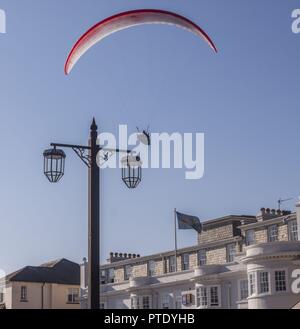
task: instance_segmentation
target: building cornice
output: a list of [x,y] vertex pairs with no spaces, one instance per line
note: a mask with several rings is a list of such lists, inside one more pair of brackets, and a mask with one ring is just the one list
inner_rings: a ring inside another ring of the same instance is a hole
[[[166,252],[155,254],[138,258],[124,260],[122,261],[101,265],[100,269],[103,270],[111,268],[118,268],[123,267],[127,265],[136,265],[143,264],[151,260],[162,260],[166,258],[174,255],[174,250]],[[186,253],[196,252],[200,250],[207,249],[211,249],[217,247],[224,246],[224,247],[228,244],[241,241],[243,237],[239,236],[234,237],[230,238],[212,242],[199,244],[195,246],[179,249],[177,253],[180,255]]]
[[283,216],[275,218],[257,222],[249,224],[241,225],[237,227],[243,231],[247,230],[252,229],[258,228],[265,227],[275,224],[284,224],[292,220],[295,220],[296,218],[296,214],[294,213],[292,214]]

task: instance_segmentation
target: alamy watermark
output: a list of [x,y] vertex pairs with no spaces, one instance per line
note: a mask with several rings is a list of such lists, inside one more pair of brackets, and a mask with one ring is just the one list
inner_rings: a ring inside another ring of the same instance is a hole
[[295,9],[292,13],[292,17],[294,20],[292,23],[292,29],[293,33],[297,34],[300,33],[300,9]]
[[292,278],[295,279],[292,283],[291,289],[294,294],[300,294],[300,269],[297,269],[292,272]]
[[[202,178],[204,174],[204,133],[186,133],[182,134],[177,132],[171,134],[167,133],[153,133],[146,136],[138,132],[128,136],[127,125],[119,125],[118,139],[112,133],[102,133],[98,136],[103,150],[98,155],[98,164],[102,169],[111,168],[121,168],[126,160],[127,154],[121,153],[110,152],[111,149],[132,150],[131,155],[135,155],[139,157],[142,168],[163,169],[185,169],[185,178],[188,180],[197,180]],[[151,144],[147,142],[147,138],[151,140]]]
[[6,32],[6,12],[2,9],[0,9],[0,33],[5,34]]

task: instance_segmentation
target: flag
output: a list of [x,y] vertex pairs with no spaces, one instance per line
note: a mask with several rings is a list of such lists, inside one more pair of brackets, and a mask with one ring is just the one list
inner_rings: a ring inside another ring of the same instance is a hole
[[191,216],[177,212],[176,211],[178,222],[178,228],[182,230],[192,229],[196,230],[200,235],[202,231],[202,225],[198,217],[192,216]]

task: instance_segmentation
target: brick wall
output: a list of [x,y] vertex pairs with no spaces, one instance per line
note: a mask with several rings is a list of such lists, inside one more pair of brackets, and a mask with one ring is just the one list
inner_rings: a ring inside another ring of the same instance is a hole
[[164,261],[162,260],[158,260],[157,262],[156,260],[155,269],[155,276],[159,276],[164,274]]
[[256,243],[264,243],[268,242],[268,230],[266,228],[263,228],[255,230],[255,239]]
[[116,283],[120,283],[124,281],[124,269],[122,268],[119,268],[115,269],[115,281]]
[[214,228],[208,229],[202,232],[198,237],[198,242],[199,244],[206,243],[214,242],[233,237],[233,224],[230,224],[226,225]]
[[147,267],[147,263],[142,264],[134,265],[132,269],[132,276],[135,277],[146,277],[148,274]]
[[197,253],[195,252],[193,253],[191,253],[189,257],[190,269],[195,269],[198,265],[198,260]]
[[279,241],[288,241],[289,237],[288,239],[288,225],[286,224],[282,225],[281,224],[278,228],[278,237]]
[[227,259],[226,251],[226,247],[221,247],[219,248],[218,248],[207,250],[206,254],[207,260],[207,265],[223,264],[226,263]]

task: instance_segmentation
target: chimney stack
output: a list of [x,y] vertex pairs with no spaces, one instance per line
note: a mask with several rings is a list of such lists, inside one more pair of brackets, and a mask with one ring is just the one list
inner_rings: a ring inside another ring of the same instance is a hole
[[108,263],[113,263],[122,261],[132,259],[140,258],[140,256],[139,254],[123,253],[111,252],[109,258],[107,260]]

